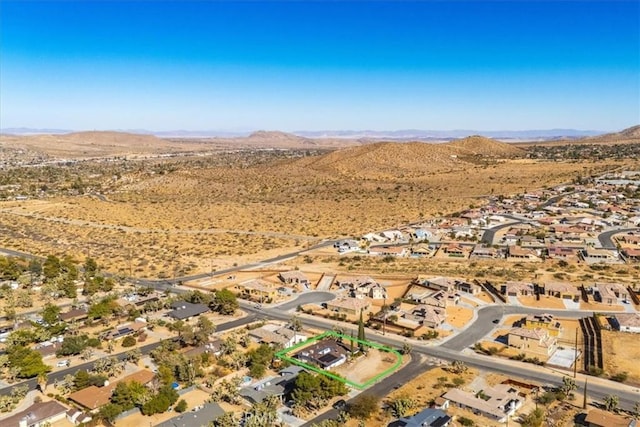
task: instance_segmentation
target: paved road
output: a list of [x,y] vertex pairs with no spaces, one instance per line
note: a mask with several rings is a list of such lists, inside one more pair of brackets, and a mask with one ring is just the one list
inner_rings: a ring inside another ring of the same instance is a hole
[[305,252],[322,248],[333,245],[335,240],[327,240],[310,247],[306,248],[260,261],[252,264],[243,265],[215,271],[213,274],[209,273],[203,273],[194,275],[172,278],[174,279],[129,279],[141,285],[150,286],[160,290],[171,290],[172,286],[180,282],[184,282],[219,276],[222,276],[242,270],[248,270],[266,265],[280,262],[287,259],[296,257]]
[[497,215],[516,221],[498,225],[486,230],[483,234],[481,241],[489,245],[495,245],[495,234],[502,229],[510,227],[516,224],[529,221],[528,220],[515,216],[508,214],[499,214]]
[[[412,354],[422,354],[448,361],[459,360],[470,366],[480,369],[535,381],[544,384],[553,384],[559,387],[562,383],[562,376],[567,373],[533,365],[525,364],[472,353],[467,354],[455,349],[427,344],[393,335],[382,335],[377,331],[367,328],[367,338],[372,341],[400,349],[406,341],[413,345]],[[630,410],[636,402],[640,401],[640,391],[630,391],[613,382],[603,381],[596,383],[594,378],[589,384],[589,396],[593,399],[601,400],[608,395],[613,394],[619,396],[621,407]],[[320,329],[329,329],[338,324],[348,333],[357,333],[357,326],[321,318],[306,316],[299,316],[300,320],[304,325]],[[538,310],[524,307],[512,306],[505,306],[505,314],[530,313],[549,313],[558,315],[579,317],[589,313],[573,313],[568,311],[554,310]],[[286,321],[291,317],[289,313],[283,313],[274,309],[265,309],[260,312],[267,317]],[[488,311],[491,315],[502,314],[502,307],[497,307],[499,312]],[[583,381],[584,376],[580,375],[577,382]]]
[[315,291],[317,292],[310,292],[301,294],[294,300],[277,306],[277,309],[283,311],[288,311],[296,308],[301,305],[308,304],[312,303],[317,304],[333,300],[337,296],[330,292]]
[[598,235],[598,239],[602,248],[609,249],[617,249],[616,245],[612,242],[612,236],[619,233],[636,232],[640,232],[640,228],[636,227],[634,228],[630,228],[610,230],[602,233]]
[[593,313],[584,311],[578,312],[563,310],[538,309],[529,307],[505,305],[494,305],[481,307],[477,313],[477,319],[463,331],[444,342],[441,347],[453,350],[460,351],[470,347],[479,341],[496,327],[495,319],[499,321],[504,315],[519,314],[525,315],[532,314],[543,314],[547,313],[559,317],[577,318],[590,317]]
[[[398,385],[404,384],[426,371],[432,369],[436,365],[430,365],[423,361],[421,355],[414,355],[408,364],[390,376],[370,387],[363,393],[378,396],[384,396],[388,394]],[[339,416],[339,411],[335,409],[331,409],[302,425],[302,427],[310,427],[324,420],[331,419],[335,419]],[[346,401],[350,404],[358,397]]]

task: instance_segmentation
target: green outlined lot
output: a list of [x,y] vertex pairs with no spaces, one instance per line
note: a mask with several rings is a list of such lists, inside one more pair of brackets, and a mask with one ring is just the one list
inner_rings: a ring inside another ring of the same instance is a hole
[[[334,331],[327,331],[319,335],[312,337],[305,341],[288,348],[282,350],[276,353],[275,357],[279,358],[293,364],[303,367],[308,370],[337,380],[359,390],[367,388],[381,379],[386,377],[396,371],[402,363],[402,355],[395,349],[376,343],[364,340],[360,340],[354,337],[341,334]],[[322,340],[326,338],[332,338],[341,339],[346,342],[352,341],[355,344],[371,348],[394,355],[396,359],[395,363],[390,367],[362,383],[355,382],[342,377],[331,372],[301,361],[291,356],[296,351]]]

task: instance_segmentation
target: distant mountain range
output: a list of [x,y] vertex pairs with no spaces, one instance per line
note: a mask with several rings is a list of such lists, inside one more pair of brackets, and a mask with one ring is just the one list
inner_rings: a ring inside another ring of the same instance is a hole
[[[428,130],[409,129],[390,131],[358,130],[297,131],[291,132],[291,134],[307,138],[336,138],[374,140],[383,140],[444,141],[461,138],[473,135],[479,135],[505,141],[537,141],[564,139],[571,139],[596,136],[604,134],[607,132],[592,130],[558,129],[528,130],[514,131],[505,130],[489,131],[467,130]],[[248,137],[252,131],[230,131],[208,130],[197,131],[183,130],[161,131],[151,131],[143,129],[117,129],[113,131],[152,135],[162,138],[196,138],[219,137],[225,138],[240,137]],[[0,133],[18,135],[57,134],[65,134],[75,132],[74,130],[62,129],[18,128],[1,128]]]

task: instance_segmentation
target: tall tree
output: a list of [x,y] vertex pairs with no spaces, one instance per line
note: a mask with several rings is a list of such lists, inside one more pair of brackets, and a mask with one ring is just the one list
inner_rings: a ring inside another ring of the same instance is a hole
[[223,290],[216,291],[213,299],[211,302],[210,307],[215,311],[219,313],[225,315],[230,315],[235,313],[239,306],[237,299],[234,293],[227,289],[221,289]]
[[[363,312],[361,309],[358,325],[358,340],[363,341],[365,341],[365,331],[363,317]],[[360,344],[360,351],[364,351],[364,345],[361,341]]]

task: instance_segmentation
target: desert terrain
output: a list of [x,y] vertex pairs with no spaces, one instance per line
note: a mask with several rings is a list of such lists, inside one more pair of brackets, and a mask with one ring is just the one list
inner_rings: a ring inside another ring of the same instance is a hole
[[[265,258],[272,254],[302,249],[327,238],[358,236],[370,231],[451,213],[482,204],[488,196],[510,195],[574,181],[578,177],[637,166],[634,157],[574,160],[530,158],[527,149],[477,136],[442,144],[416,143],[375,143],[363,145],[350,140],[344,143],[357,145],[335,150],[336,141],[308,143],[304,138],[278,133],[259,132],[247,138],[219,141],[217,146],[203,141],[177,142],[146,135],[103,133],[18,137],[2,136],[2,147],[26,147],[27,153],[42,152],[45,164],[27,167],[6,167],[0,173],[3,200],[0,204],[0,246],[40,254],[72,254],[80,260],[89,255],[110,271],[137,277],[172,277],[208,271]],[[89,153],[99,155],[100,159],[73,161],[53,167],[46,164],[52,158],[82,158]],[[154,152],[155,158],[126,158],[130,155]],[[241,148],[230,151],[233,140]]]

